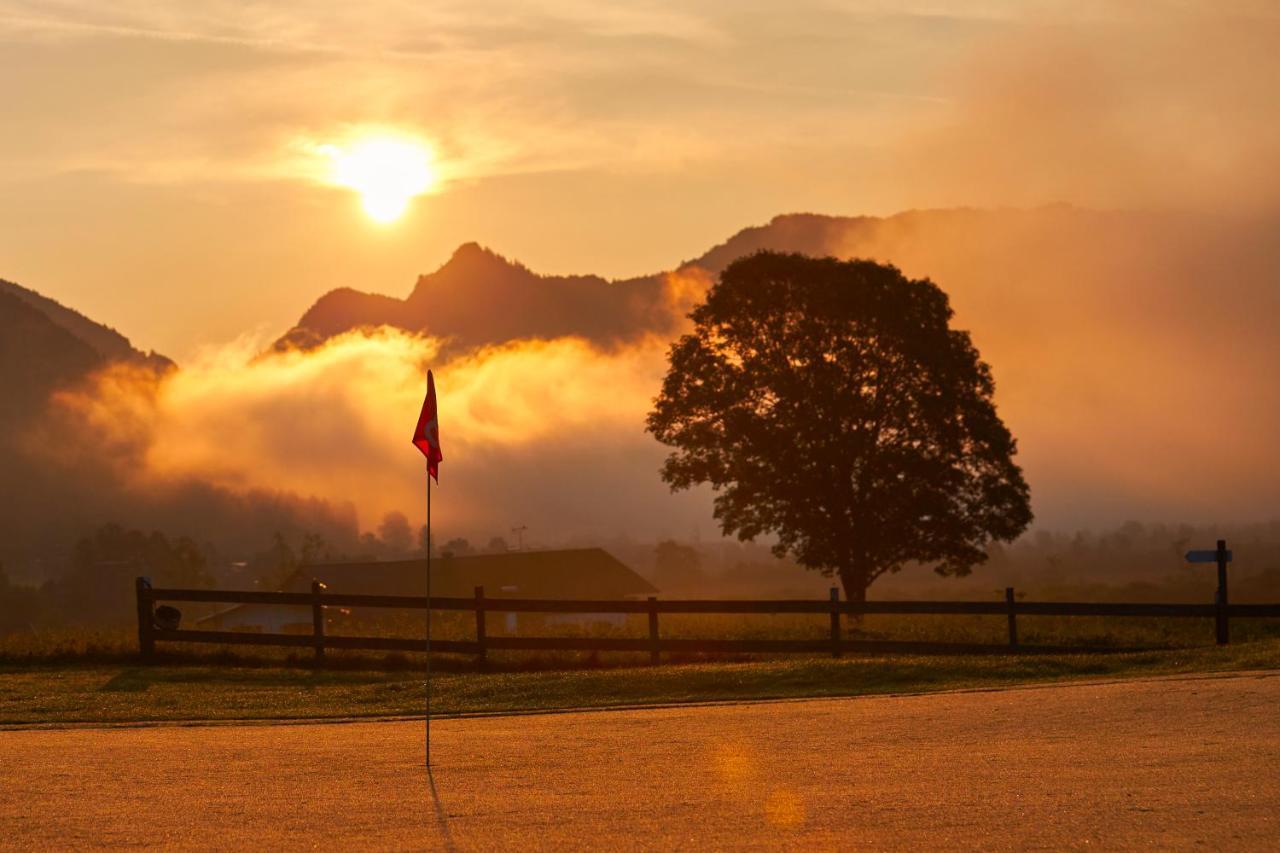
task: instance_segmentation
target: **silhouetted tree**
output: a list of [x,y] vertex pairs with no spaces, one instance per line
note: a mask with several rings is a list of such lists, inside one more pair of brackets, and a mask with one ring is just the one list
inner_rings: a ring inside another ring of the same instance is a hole
[[358,551],[357,558],[363,560],[379,560],[385,549],[382,541],[373,532],[364,532],[358,539]]
[[158,530],[150,533],[126,529],[116,524],[107,524],[77,542],[73,553],[72,573],[81,576],[104,572],[107,567],[123,565],[132,567],[142,574],[150,576],[157,585],[188,587],[192,586],[205,587],[212,586],[213,580],[207,571],[204,554],[192,539],[184,536],[171,540]]
[[13,584],[6,571],[3,564],[0,564],[0,635],[12,631],[28,629],[34,625],[45,621],[45,600],[35,588]]
[[662,591],[667,592],[696,585],[704,577],[701,568],[701,556],[695,548],[680,544],[672,540],[666,540],[658,543],[655,549],[655,561],[654,584]]
[[1014,459],[1015,442],[992,405],[993,379],[966,332],[949,328],[952,312],[946,294],[930,281],[908,279],[890,265],[763,252],[732,263],[690,316],[696,326],[670,350],[670,368],[647,424],[659,441],[674,447],[661,472],[674,491],[707,482],[716,490],[715,514],[724,532],[746,540],[776,533],[775,555],[792,554],[801,565],[839,576],[849,600],[865,600],[865,589],[880,575],[913,560],[932,565],[942,575],[964,575],[987,558],[984,546],[991,540],[1011,541],[1030,524],[1029,490]]
[[323,535],[315,533],[308,533],[303,536],[300,548],[299,564],[311,564],[331,561],[335,559],[334,555]]
[[505,553],[511,549],[504,537],[496,536],[490,539],[485,549],[486,553]]
[[127,619],[133,608],[132,584],[135,576],[148,576],[156,586],[178,587],[210,587],[214,582],[207,570],[204,555],[194,541],[184,536],[171,540],[159,531],[148,533],[124,528],[116,524],[107,524],[76,541],[69,565],[61,576],[46,583],[41,591],[50,605],[69,622],[83,624],[102,624]]
[[467,556],[475,553],[474,549],[466,538],[458,537],[445,542],[441,547],[442,554],[456,556]]
[[272,544],[269,548],[254,555],[249,562],[249,570],[258,586],[273,590],[280,589],[299,565],[299,558],[282,533],[278,531],[273,536]]
[[393,511],[386,514],[379,528],[379,537],[390,554],[403,554],[409,552],[413,543],[413,533],[407,518],[402,512]]

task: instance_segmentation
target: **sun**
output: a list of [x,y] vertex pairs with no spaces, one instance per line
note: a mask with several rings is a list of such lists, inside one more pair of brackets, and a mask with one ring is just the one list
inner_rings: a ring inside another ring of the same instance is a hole
[[411,199],[431,189],[437,183],[431,148],[411,139],[384,136],[362,139],[345,146],[326,145],[321,149],[331,162],[331,183],[354,190],[360,195],[363,208],[370,218],[381,223],[389,223],[399,218],[406,210]]

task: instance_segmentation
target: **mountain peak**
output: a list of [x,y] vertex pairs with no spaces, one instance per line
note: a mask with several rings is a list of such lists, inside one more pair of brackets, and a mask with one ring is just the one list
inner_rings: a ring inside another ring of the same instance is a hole
[[493,251],[482,246],[477,241],[468,241],[458,246],[453,253],[451,257],[451,262],[455,260],[464,260],[473,255],[497,257]]
[[436,275],[464,274],[471,275],[502,270],[505,271],[513,269],[524,270],[527,268],[473,241],[461,244],[453,253],[449,260],[437,271]]

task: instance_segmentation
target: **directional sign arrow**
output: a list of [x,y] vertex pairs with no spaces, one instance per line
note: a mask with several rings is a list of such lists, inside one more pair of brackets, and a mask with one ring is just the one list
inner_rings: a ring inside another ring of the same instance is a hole
[[[1218,552],[1215,550],[1192,550],[1185,553],[1185,560],[1190,563],[1216,563],[1218,559]],[[1225,553],[1225,562],[1232,562],[1232,551],[1228,550]]]

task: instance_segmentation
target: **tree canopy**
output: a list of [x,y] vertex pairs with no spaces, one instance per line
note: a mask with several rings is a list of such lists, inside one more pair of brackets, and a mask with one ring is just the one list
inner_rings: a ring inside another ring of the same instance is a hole
[[995,410],[993,379],[966,332],[950,328],[953,313],[946,294],[928,279],[910,279],[890,265],[762,252],[731,263],[690,316],[695,328],[670,348],[670,368],[646,425],[659,441],[674,448],[661,472],[674,491],[708,483],[715,490],[715,515],[724,533],[746,540],[776,534],[775,553],[840,579],[849,600],[864,600],[866,587],[882,574],[914,561],[931,565],[942,575],[965,575],[984,560],[991,540],[1011,541],[1030,524],[1029,488],[1014,460],[1017,444]]

